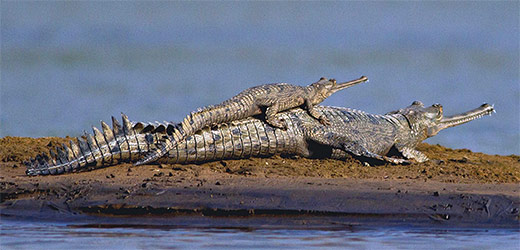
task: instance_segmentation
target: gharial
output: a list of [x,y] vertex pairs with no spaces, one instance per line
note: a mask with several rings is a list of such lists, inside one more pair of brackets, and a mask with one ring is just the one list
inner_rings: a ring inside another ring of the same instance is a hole
[[335,79],[327,79],[323,77],[317,82],[311,84],[305,87],[283,83],[266,84],[250,88],[243,91],[237,95],[215,106],[208,106],[190,114],[181,123],[174,126],[170,126],[167,130],[169,137],[164,140],[162,146],[139,161],[134,165],[142,165],[156,160],[161,157],[183,140],[206,126],[212,126],[217,124],[229,122],[265,113],[265,121],[270,125],[277,128],[286,129],[287,125],[275,115],[281,111],[297,107],[304,107],[312,117],[319,120],[323,124],[329,124],[328,119],[313,107],[320,103],[335,92],[369,80],[364,75],[361,78],[347,82],[337,84]]
[[[486,104],[467,112],[452,116],[444,117],[442,105],[436,104],[427,108],[417,100],[408,107],[382,115],[369,114],[355,109],[319,106],[315,107],[330,123],[329,127],[320,123],[306,111],[298,108],[279,113],[276,118],[286,120],[287,130],[276,129],[261,119],[251,117],[228,123],[224,123],[211,127],[206,127],[182,141],[169,151],[167,155],[159,160],[171,163],[188,163],[279,154],[321,158],[326,157],[342,159],[350,155],[362,158],[398,164],[412,161],[423,162],[429,160],[426,156],[415,149],[416,145],[427,138],[436,135],[440,130],[468,122],[494,112],[493,106]],[[69,146],[65,145],[50,152],[50,156],[41,154],[25,163],[28,175],[40,175],[57,174],[82,170],[89,166],[97,167],[108,166],[123,162],[135,162],[148,153],[157,149],[160,141],[167,136],[166,130],[170,123],[131,123],[123,113],[123,127],[112,117],[113,124],[112,128],[102,121],[103,134],[94,127],[94,136],[86,134],[86,139],[79,138],[77,143],[71,141]]]

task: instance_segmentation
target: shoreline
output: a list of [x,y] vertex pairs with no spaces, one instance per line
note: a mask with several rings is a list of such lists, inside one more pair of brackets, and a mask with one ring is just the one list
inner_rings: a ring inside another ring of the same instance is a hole
[[381,226],[393,226],[406,225],[436,227],[518,228],[520,204],[520,156],[501,156],[476,153],[463,149],[454,150],[437,145],[420,144],[419,149],[430,157],[430,161],[424,164],[365,166],[355,159],[343,161],[324,159],[311,159],[275,157],[220,161],[200,164],[160,164],[135,167],[127,163],[89,171],[53,176],[27,177],[19,161],[32,156],[69,138],[32,138],[6,137],[0,139],[0,174],[1,194],[0,211],[2,219],[63,221],[71,223],[109,225],[125,223],[178,226],[248,226],[304,228],[311,227],[332,229],[374,225]]

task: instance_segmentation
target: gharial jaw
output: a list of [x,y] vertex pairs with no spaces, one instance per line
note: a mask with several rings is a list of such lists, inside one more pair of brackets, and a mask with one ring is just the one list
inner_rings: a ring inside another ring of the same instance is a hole
[[434,104],[426,108],[423,103],[419,101],[414,101],[411,105],[405,108],[387,113],[388,114],[401,114],[407,119],[415,141],[421,141],[425,139],[436,135],[440,131],[447,128],[463,124],[479,118],[483,116],[492,114],[495,111],[493,106],[486,103],[475,109],[455,115],[444,117],[442,104]]
[[364,82],[368,82],[368,78],[366,76],[362,76],[358,79],[357,79],[341,83],[337,83],[335,79],[331,79],[327,80],[326,78],[322,77],[319,81],[308,86],[307,89],[308,93],[314,93],[310,95],[312,105],[317,105],[324,101],[327,98],[336,92],[353,86]]
[[493,106],[485,103],[479,107],[475,109],[462,113],[450,116],[444,117],[438,121],[435,125],[429,127],[427,133],[428,137],[434,136],[440,131],[447,128],[457,126],[468,122],[496,112]]
[[362,76],[358,79],[352,80],[347,82],[339,83],[335,84],[330,90],[331,94],[332,94],[343,89],[359,84],[364,82],[368,82],[368,78],[366,76]]

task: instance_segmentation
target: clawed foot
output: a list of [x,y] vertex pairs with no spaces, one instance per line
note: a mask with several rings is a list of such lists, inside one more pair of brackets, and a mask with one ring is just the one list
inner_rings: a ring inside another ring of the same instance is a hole
[[329,126],[331,125],[331,123],[328,119],[324,117],[320,117],[319,121],[322,125]]
[[285,120],[281,119],[279,120],[275,121],[277,122],[270,120],[266,120],[268,124],[272,126],[273,127],[284,130],[287,130],[288,128],[287,124],[286,124]]
[[287,130],[288,128],[288,126],[284,123],[279,126],[276,127],[283,130]]
[[385,161],[395,164],[399,165],[400,164],[411,164],[411,161],[404,159],[395,158],[391,157],[383,156],[385,157],[383,157]]

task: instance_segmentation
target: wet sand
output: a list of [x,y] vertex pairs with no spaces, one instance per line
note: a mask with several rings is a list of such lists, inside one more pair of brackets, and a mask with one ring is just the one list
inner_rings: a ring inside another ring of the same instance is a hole
[[31,177],[25,175],[25,168],[19,162],[57,145],[70,138],[32,138],[6,137],[0,139],[0,176],[1,198],[0,206],[2,218],[73,221],[101,226],[137,224],[179,226],[265,227],[340,228],[356,226],[385,225],[408,225],[454,227],[519,227],[520,191],[520,155],[503,156],[482,154],[463,149],[455,150],[436,145],[421,144],[419,149],[432,160],[423,164],[366,166],[355,159],[339,160],[273,157],[222,161],[199,164],[178,165],[160,164],[135,167],[128,163],[94,170],[55,176],[43,176]]

